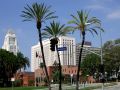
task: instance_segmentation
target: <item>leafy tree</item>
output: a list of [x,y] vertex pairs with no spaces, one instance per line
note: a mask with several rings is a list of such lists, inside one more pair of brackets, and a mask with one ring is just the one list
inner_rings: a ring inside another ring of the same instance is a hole
[[81,10],[82,11],[77,11],[77,16],[73,15],[71,15],[73,19],[74,20],[72,20],[67,23],[72,24],[74,24],[74,26],[70,27],[74,30],[72,31],[79,30],[82,36],[82,41],[79,57],[78,68],[77,73],[76,88],[76,90],[78,90],[79,86],[79,83],[78,85],[79,81],[79,76],[81,60],[82,55],[83,47],[85,40],[86,32],[89,31],[92,35],[94,31],[97,35],[98,34],[96,30],[98,30],[98,29],[103,31],[103,29],[101,27],[101,21],[95,17],[89,17],[89,13],[85,11]]
[[18,79],[19,80],[15,80],[13,84],[14,84],[15,87],[17,87],[21,86],[22,80]]
[[115,39],[117,40],[112,40],[111,42],[111,40],[106,42],[103,46],[103,54],[104,52],[103,56],[104,54],[103,59],[104,57],[105,70],[107,73],[107,77],[109,77],[109,78],[114,75],[116,74],[116,76],[118,76],[118,72],[120,67],[119,68],[120,64],[120,55],[119,57],[120,53],[120,39]]
[[85,58],[81,64],[82,74],[84,76],[91,75],[89,76],[94,76],[96,72],[97,74],[99,72],[100,58],[98,55],[94,54],[88,54]]
[[53,65],[54,67],[54,69],[52,73],[53,80],[55,83],[59,83],[59,75],[60,77],[59,73],[60,75],[59,68],[59,63],[56,62],[58,61],[54,61]]
[[44,3],[40,4],[36,3],[33,3],[32,6],[27,5],[27,6],[23,8],[26,10],[22,11],[22,15],[21,15],[24,19],[24,21],[30,21],[35,20],[36,21],[36,25],[38,32],[39,36],[39,40],[42,54],[44,66],[47,79],[49,87],[49,90],[51,90],[49,77],[48,74],[46,65],[45,60],[43,46],[42,42],[41,29],[43,22],[45,22],[47,20],[54,18],[55,18],[57,17],[52,15],[55,13],[50,11],[50,6],[46,6]]
[[116,76],[118,76],[118,72],[120,68],[120,46],[116,46],[112,47],[109,51],[105,52],[104,51],[104,55],[105,63],[104,61],[105,65],[105,69],[108,74],[109,77],[116,73]]
[[53,77],[53,79],[55,83],[59,83],[59,77],[57,77],[61,75],[60,74],[59,70],[55,70],[57,71],[54,71],[52,75]]
[[34,84],[34,80],[28,80],[29,86],[33,86]]
[[[57,43],[59,39],[57,38],[60,36],[64,36],[70,31],[64,26],[66,25],[60,25],[60,23],[58,23],[54,21],[50,23],[50,26],[45,26],[47,27],[43,30],[46,31],[41,34],[45,37],[47,37],[52,38],[50,37],[54,38],[55,41],[56,39]],[[58,44],[55,45],[57,52],[59,64],[59,73],[60,71],[59,75],[60,73],[59,78],[59,90],[62,90],[61,84],[61,80],[62,76],[61,77],[62,74],[61,69],[62,69],[61,65],[60,58],[58,50]]]
[[108,41],[104,44],[103,48],[103,52],[106,52],[110,50],[113,46],[113,41]]
[[[27,66],[29,67],[29,61],[27,57],[27,60],[25,56],[24,58],[24,56],[21,52],[21,54],[23,56],[19,57],[19,55],[15,56],[17,55],[15,55],[11,52],[7,51],[3,49],[0,49],[0,72],[1,70],[0,75],[0,79],[2,83],[1,86],[10,86],[11,85],[10,81],[11,77],[13,77],[16,72],[20,69],[24,67],[28,67]],[[19,52],[18,55],[19,54],[20,54]]]
[[13,72],[14,74],[18,68],[19,67],[15,67],[14,68],[15,64],[17,58],[14,54],[2,49],[0,49],[0,72],[1,70],[0,74],[0,78],[2,79],[1,83],[2,82],[1,86],[6,86],[10,85],[10,81],[8,80],[13,76]]
[[41,62],[40,65],[41,70],[42,69],[44,75],[45,75],[44,70],[44,63]]
[[120,46],[120,38],[115,40],[115,44],[119,44]]
[[119,46],[120,44],[120,39],[115,39],[117,40],[110,40],[105,43],[104,43],[103,47],[103,51],[106,53],[108,50],[108,53],[110,49],[111,51],[111,48],[115,46]]

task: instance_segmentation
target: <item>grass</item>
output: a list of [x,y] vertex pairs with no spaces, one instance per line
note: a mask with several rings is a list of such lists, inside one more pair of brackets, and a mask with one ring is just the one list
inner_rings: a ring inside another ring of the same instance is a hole
[[40,89],[47,88],[45,87],[13,87],[14,88],[12,89],[12,87],[10,87],[8,88],[0,88],[0,90],[30,90]]
[[[34,90],[37,89],[35,90],[39,89],[43,89],[48,87],[13,87],[13,90]],[[97,86],[86,87],[82,89],[79,90],[91,90],[101,88],[101,85]],[[107,84],[105,84],[104,87],[113,86],[113,85],[117,85],[117,83],[115,82]],[[12,87],[8,88],[0,88],[0,90],[12,90]],[[70,89],[65,89],[68,90],[76,90],[72,88]]]

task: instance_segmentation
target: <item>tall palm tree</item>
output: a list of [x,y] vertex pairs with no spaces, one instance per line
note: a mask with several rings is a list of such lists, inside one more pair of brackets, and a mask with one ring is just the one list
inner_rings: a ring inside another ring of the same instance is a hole
[[91,34],[93,34],[93,32],[97,34],[98,34],[96,30],[98,29],[103,31],[103,29],[101,27],[101,21],[95,17],[89,17],[89,13],[85,11],[81,10],[82,11],[77,11],[77,16],[73,15],[71,15],[73,19],[74,20],[72,20],[67,23],[71,24],[74,24],[74,26],[70,27],[74,30],[72,31],[79,30],[82,36],[82,42],[80,50],[79,59],[78,66],[77,75],[76,86],[76,90],[80,89],[79,88],[79,76],[80,68],[82,53],[83,47],[85,40],[86,31],[90,31]]
[[[57,38],[60,36],[64,36],[70,31],[65,27],[64,23],[63,25],[59,25],[61,24],[54,21],[50,23],[50,26],[45,26],[47,27],[43,30],[46,31],[42,33],[42,35],[47,37],[52,38],[56,41],[58,42],[59,39]],[[62,90],[61,83],[62,75],[61,77],[62,74],[61,69],[62,69],[61,65],[60,58],[58,50],[58,44],[55,45],[58,57],[59,65],[59,73],[60,71],[59,79],[59,90]]]
[[39,40],[42,54],[44,66],[47,79],[49,87],[49,90],[51,90],[49,77],[48,74],[46,65],[45,60],[44,54],[42,41],[41,32],[42,23],[46,21],[47,20],[54,18],[55,18],[57,17],[52,15],[55,13],[50,11],[50,6],[46,6],[44,3],[40,4],[36,3],[33,3],[32,6],[27,5],[27,6],[23,8],[26,10],[22,11],[22,15],[21,16],[25,19],[22,21],[30,21],[35,20],[36,21],[36,25],[38,32],[39,36]]

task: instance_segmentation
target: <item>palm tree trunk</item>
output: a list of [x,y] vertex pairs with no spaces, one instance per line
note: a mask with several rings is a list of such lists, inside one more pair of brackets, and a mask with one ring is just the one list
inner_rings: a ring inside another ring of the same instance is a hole
[[81,64],[81,58],[82,60],[81,56],[82,58],[82,53],[83,47],[85,40],[85,33],[82,38],[82,42],[80,50],[79,57],[78,68],[77,72],[76,85],[76,90],[79,90],[79,75]]
[[45,60],[43,48],[42,39],[41,35],[41,31],[42,30],[38,29],[39,39],[41,49],[43,61],[44,66],[47,79],[49,90],[51,90],[50,82],[47,69]]
[[58,50],[58,45],[56,45],[57,55],[58,55],[59,67],[59,73],[60,71],[59,80],[59,90],[62,90],[62,84],[61,86],[62,83],[62,79],[61,81],[62,77],[62,72],[61,71],[62,69],[60,59],[59,53]]

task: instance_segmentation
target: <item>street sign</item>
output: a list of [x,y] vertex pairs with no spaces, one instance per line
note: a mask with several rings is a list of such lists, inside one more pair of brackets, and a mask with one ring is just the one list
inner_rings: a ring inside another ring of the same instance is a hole
[[57,51],[58,50],[59,51],[63,51],[67,50],[67,47],[58,47]]

